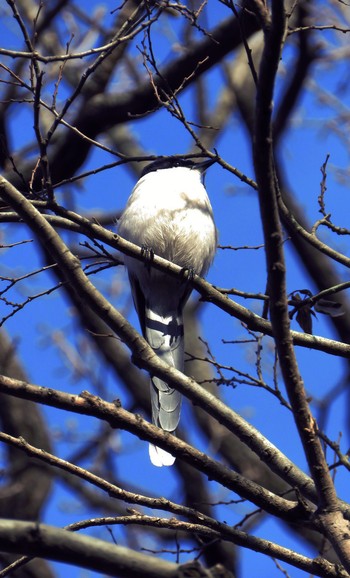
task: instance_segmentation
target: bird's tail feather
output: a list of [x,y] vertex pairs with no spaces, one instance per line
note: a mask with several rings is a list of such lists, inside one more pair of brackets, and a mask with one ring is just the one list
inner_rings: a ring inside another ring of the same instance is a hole
[[[159,357],[169,365],[174,367],[182,371],[184,370],[184,346],[183,323],[182,315],[177,312],[171,312],[171,314],[164,316],[160,315],[150,308],[146,308],[145,325],[145,336],[148,342]],[[151,391],[152,419],[153,423],[164,430],[174,434],[180,418],[181,402],[181,394],[176,390],[168,386],[169,385],[158,377],[152,376],[150,385]],[[174,463],[175,459],[171,454],[151,444],[149,450],[151,462],[156,466],[171,465]]]

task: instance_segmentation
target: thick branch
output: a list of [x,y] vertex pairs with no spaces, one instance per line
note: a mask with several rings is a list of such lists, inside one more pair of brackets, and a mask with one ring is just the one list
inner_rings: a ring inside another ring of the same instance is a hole
[[[279,195],[277,180],[274,167],[272,128],[271,120],[274,85],[285,35],[285,18],[284,7],[280,0],[273,0],[272,5],[272,21],[265,31],[265,45],[261,62],[257,95],[256,121],[254,135],[254,161],[259,191],[259,200],[263,226],[266,251],[271,320],[282,373],[293,410],[293,414],[317,490],[320,509],[329,512],[336,512],[338,508],[337,497],[317,432],[315,421],[310,411],[304,386],[300,376],[290,333],[282,230],[279,215],[277,199]],[[350,552],[344,537],[348,534],[348,525],[338,514],[336,524],[324,524],[323,528],[346,568],[350,569]]]
[[0,523],[0,535],[1,549],[5,551],[40,557],[70,564],[91,570],[95,570],[109,576],[119,576],[123,578],[178,578],[178,572],[177,564],[136,552],[127,548],[108,543],[93,537],[72,533],[59,528],[41,524],[21,522],[2,519]]

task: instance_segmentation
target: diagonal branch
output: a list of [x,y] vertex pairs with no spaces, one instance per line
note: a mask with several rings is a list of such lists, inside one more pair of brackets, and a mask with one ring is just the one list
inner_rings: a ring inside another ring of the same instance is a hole
[[[52,226],[83,234],[93,239],[97,239],[127,255],[131,256],[144,262],[144,254],[140,248],[94,222],[74,212],[55,205],[48,205],[45,202],[45,206],[65,216],[63,217],[47,214],[41,215]],[[260,332],[273,337],[271,323],[240,304],[228,298],[227,294],[218,289],[202,278],[195,276],[190,282],[205,301],[212,303],[230,315],[247,325],[250,330]],[[344,343],[319,336],[301,333],[293,330],[291,333],[293,344],[346,358],[350,356],[350,345],[346,342]],[[179,266],[155,255],[150,266],[178,278],[183,277],[183,270]],[[5,213],[0,212],[0,222],[20,222],[17,212]],[[350,260],[344,256],[345,260]]]
[[105,421],[110,424],[112,428],[120,428],[148,441],[156,444],[171,452],[204,473],[211,479],[215,480],[274,515],[296,521],[310,514],[310,511],[305,510],[302,504],[280,497],[238,474],[179,439],[161,430],[148,422],[113,403],[109,403],[84,391],[81,395],[73,395],[59,391],[0,376],[0,389],[4,393],[13,395],[83,415],[88,415]]

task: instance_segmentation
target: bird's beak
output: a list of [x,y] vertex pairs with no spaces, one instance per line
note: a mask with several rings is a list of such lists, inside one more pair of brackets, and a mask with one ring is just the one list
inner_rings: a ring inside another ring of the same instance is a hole
[[201,173],[203,173],[212,165],[216,162],[216,160],[215,158],[211,158],[211,159],[206,160],[195,164],[194,168],[198,170],[200,170]]

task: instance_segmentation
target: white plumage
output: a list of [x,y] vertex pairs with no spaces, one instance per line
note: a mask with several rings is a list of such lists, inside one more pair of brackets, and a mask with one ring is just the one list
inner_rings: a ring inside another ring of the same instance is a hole
[[[155,161],[147,166],[133,190],[119,222],[119,234],[134,244],[152,250],[156,254],[202,276],[206,274],[213,260],[217,242],[217,236],[211,206],[202,181],[202,174],[214,161],[207,161],[195,164],[191,160],[168,158]],[[125,256],[125,265],[128,271],[135,307],[139,317],[143,335],[153,349],[161,359],[179,370],[184,372],[184,363],[183,308],[192,290],[186,281],[175,279],[131,257]],[[174,433],[179,422],[181,405],[181,394],[153,375],[151,382],[152,419],[154,424],[169,432]],[[172,465],[175,459],[170,453],[150,444],[150,459],[155,466]]]

